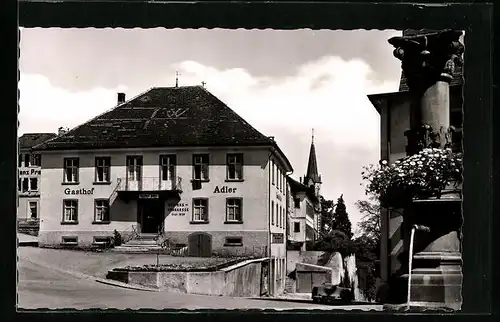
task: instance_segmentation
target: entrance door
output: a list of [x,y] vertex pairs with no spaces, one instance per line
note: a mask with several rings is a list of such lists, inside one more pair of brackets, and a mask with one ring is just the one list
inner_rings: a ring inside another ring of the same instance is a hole
[[312,273],[310,272],[301,272],[296,275],[297,287],[297,292],[300,293],[310,293],[312,290]]
[[163,230],[164,212],[164,207],[162,202],[158,200],[149,200],[145,201],[142,201],[138,203],[139,209],[139,218],[141,226],[141,233],[149,234],[157,234]]
[[212,239],[210,235],[205,233],[193,233],[188,236],[188,250],[189,256],[194,257],[210,257],[212,254]]

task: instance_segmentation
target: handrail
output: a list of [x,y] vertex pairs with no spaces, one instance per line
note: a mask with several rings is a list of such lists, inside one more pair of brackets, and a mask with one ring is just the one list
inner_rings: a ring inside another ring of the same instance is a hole
[[119,188],[121,184],[121,178],[118,178],[117,180],[117,184],[113,190],[108,200],[108,201],[110,205],[115,201],[113,200],[117,197],[117,193]]
[[182,191],[182,178],[177,176],[170,180],[163,180],[158,177],[143,177],[138,180],[131,180],[126,177],[120,179],[122,184],[119,187],[119,191]]

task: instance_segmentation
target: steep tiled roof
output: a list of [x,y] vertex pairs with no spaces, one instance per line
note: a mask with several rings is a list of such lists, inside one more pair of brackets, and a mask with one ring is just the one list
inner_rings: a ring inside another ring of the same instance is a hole
[[135,147],[198,146],[237,145],[268,145],[277,147],[273,140],[263,135],[217,98],[200,86],[187,86],[185,87],[171,87],[153,88],[101,115],[71,130],[67,133],[54,139],[36,146],[36,150],[52,150]]
[[312,141],[310,148],[309,158],[308,163],[306,175],[303,181],[307,184],[309,180],[311,180],[315,183],[319,183],[320,181],[319,173],[318,172],[317,161],[314,143]]
[[[456,66],[450,86],[463,85],[463,71],[462,66]],[[438,32],[439,30],[424,29],[416,30],[411,29],[407,29],[403,31],[403,36],[412,36],[425,34],[434,32]],[[402,71],[399,89],[400,92],[409,90],[407,83],[407,80],[404,74]]]
[[31,148],[57,136],[57,134],[53,133],[27,133],[22,135],[19,139],[19,148],[22,150]]

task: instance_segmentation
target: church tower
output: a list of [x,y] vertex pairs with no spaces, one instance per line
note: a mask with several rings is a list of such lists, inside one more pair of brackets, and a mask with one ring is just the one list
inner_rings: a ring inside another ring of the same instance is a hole
[[314,128],[312,131],[312,139],[311,143],[308,163],[307,170],[303,183],[309,187],[313,186],[315,194],[318,199],[320,195],[321,181],[321,177],[318,172],[317,159],[315,150],[314,139]]

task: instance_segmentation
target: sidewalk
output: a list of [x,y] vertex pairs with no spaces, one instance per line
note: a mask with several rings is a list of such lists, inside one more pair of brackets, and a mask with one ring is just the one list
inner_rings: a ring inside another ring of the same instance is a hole
[[[373,311],[383,311],[383,305],[379,304],[371,303],[354,302],[350,304],[341,303],[343,304],[328,304],[328,306],[332,306],[336,310],[350,310]],[[285,293],[284,295],[276,296],[276,297],[262,298],[260,299],[279,301],[285,301],[301,303],[312,303],[312,298],[311,294],[307,293]]]
[[276,297],[277,299],[292,300],[297,300],[312,301],[312,295],[309,293],[285,293],[284,295],[280,295]]
[[37,247],[38,245],[38,237],[25,234],[21,233],[17,233],[18,245],[19,247],[26,246],[33,246]]

